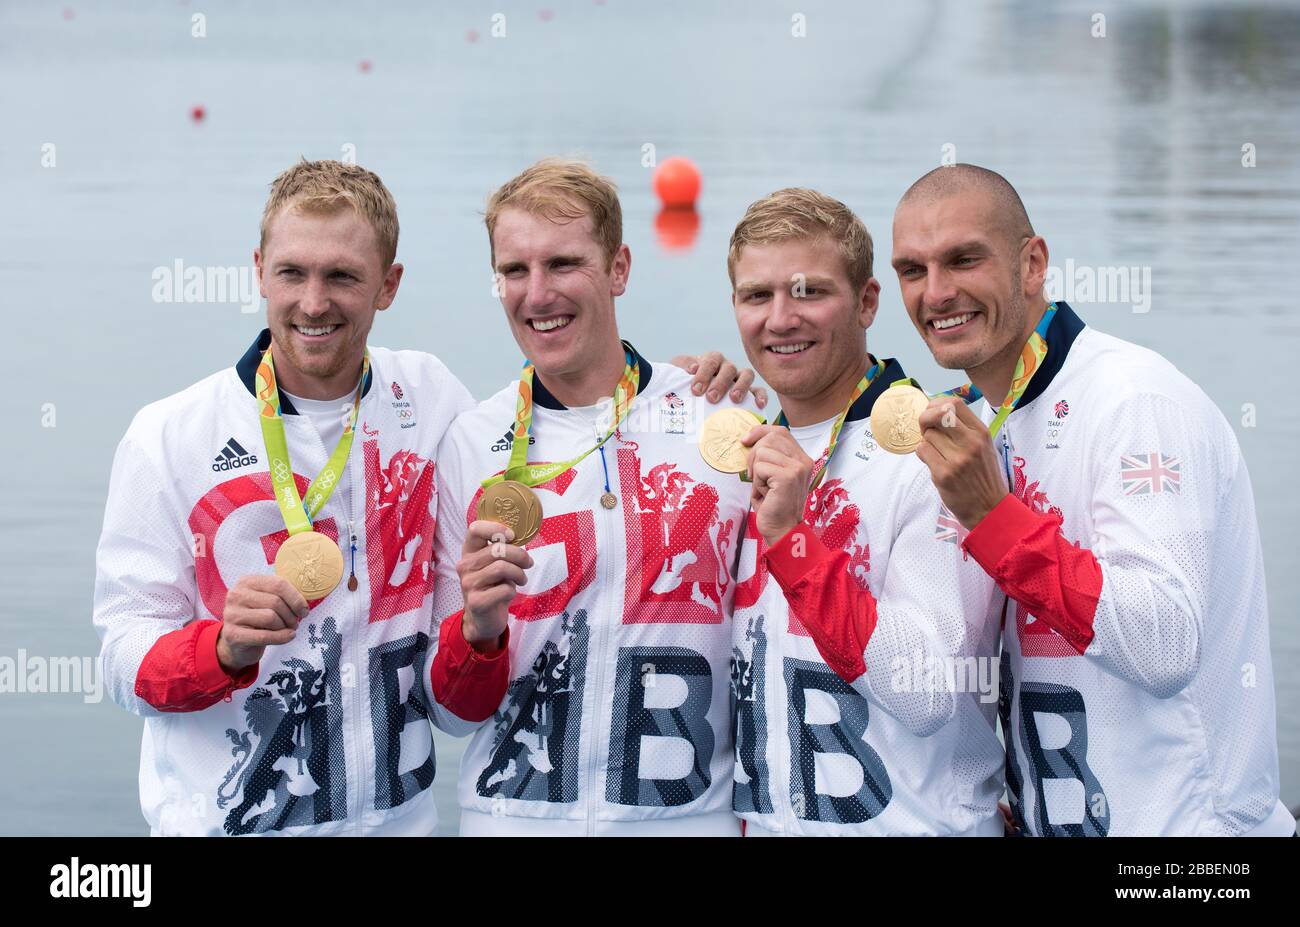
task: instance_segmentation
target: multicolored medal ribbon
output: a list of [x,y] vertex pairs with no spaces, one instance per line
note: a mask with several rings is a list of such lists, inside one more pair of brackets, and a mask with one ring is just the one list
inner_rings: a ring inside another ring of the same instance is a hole
[[[535,368],[531,361],[525,361],[519,381],[511,454],[505,472],[481,481],[484,488],[477,510],[477,518],[507,525],[514,533],[513,544],[522,546],[538,532],[542,518],[541,502],[531,488],[545,483],[575,466],[604,445],[626,418],[639,389],[639,365],[631,346],[624,342],[625,368],[613,394],[613,416],[607,431],[591,449],[570,460],[529,466],[527,456],[533,409],[533,383]],[[601,502],[611,508],[606,499]]]
[[[971,383],[927,396],[915,380],[908,378],[893,383],[876,401],[871,416],[872,432],[876,441],[887,450],[899,454],[913,453],[922,438],[918,419],[931,398],[953,396],[970,405],[983,397],[981,391]],[[990,437],[995,437],[1028,387],[1034,375],[1041,367],[1048,350],[1046,334],[1057,309],[1056,303],[1051,303],[1023,348],[1013,375],[1009,390],[989,427]]]
[[[1042,318],[1023,348],[1015,369],[1009,390],[993,420],[989,425],[990,435],[995,437],[1021,397],[1027,389],[1032,378],[1041,366],[1048,351],[1046,335],[1058,307],[1054,302],[1049,304]],[[936,395],[951,395],[960,398],[969,405],[984,397],[981,391],[971,383],[942,392]]]
[[[858,382],[847,404],[834,421],[831,430],[828,445],[814,465],[809,488],[809,493],[819,485],[825,474],[832,456],[837,446],[841,430],[853,405],[870,387],[873,382],[883,373],[885,366],[884,361],[877,361]],[[787,420],[782,410],[777,416],[774,425],[787,427]]]
[[274,563],[275,572],[293,585],[309,600],[321,599],[330,593],[342,579],[344,568],[343,556],[337,544],[313,529],[313,521],[338,484],[351,449],[359,406],[370,368],[368,350],[364,356],[361,376],[350,415],[338,444],[322,469],[309,485],[305,500],[299,496],[286,441],[279,394],[273,366],[272,350],[268,347],[256,371],[255,392],[261,404],[260,421],[266,447],[275,498],[290,536],[279,548]]

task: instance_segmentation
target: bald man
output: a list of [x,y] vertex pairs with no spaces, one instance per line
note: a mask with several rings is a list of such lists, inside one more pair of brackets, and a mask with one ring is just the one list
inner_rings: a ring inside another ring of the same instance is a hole
[[1064,302],[1049,303],[1042,292],[1049,254],[1012,186],[996,172],[957,164],[927,173],[903,196],[895,214],[892,258],[908,313],[939,365],[967,375],[970,387],[933,400],[921,416],[922,442],[917,451],[955,523],[960,544],[998,585],[988,610],[1003,626],[1000,708],[1006,743],[1008,789],[1015,825],[1029,835],[1292,835],[1296,822],[1280,802],[1275,709],[1263,567],[1249,477],[1234,434],[1205,392],[1158,354],[1092,329]]

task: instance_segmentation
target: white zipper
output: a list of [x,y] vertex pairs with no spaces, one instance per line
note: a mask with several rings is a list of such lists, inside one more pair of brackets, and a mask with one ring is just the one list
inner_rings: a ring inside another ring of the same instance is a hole
[[[356,650],[363,635],[359,632],[352,634],[354,655],[354,681],[356,712],[353,727],[354,752],[357,758],[358,800],[357,830],[359,835],[364,835],[364,825],[363,821],[366,808],[367,792],[365,785],[365,771],[364,752],[359,744],[357,734],[363,715],[361,675],[361,665],[357,658]],[[349,514],[353,517],[348,520],[350,536],[352,531],[356,514],[355,506],[356,498],[356,481],[355,462],[349,459]],[[359,598],[349,592],[348,598],[352,607],[354,627],[359,621]]]
[[[601,729],[601,706],[611,610],[605,607],[604,599],[614,587],[614,580],[618,572],[613,568],[615,553],[618,546],[611,541],[608,526],[608,516],[615,514],[618,509],[606,510],[603,506],[593,505],[592,513],[602,513],[603,523],[597,526],[597,558],[601,555],[602,547],[607,556],[606,583],[595,598],[600,620],[598,644],[591,652],[597,659],[592,702],[591,743],[588,767],[587,826],[587,836],[594,836],[597,807],[597,762],[601,746],[606,740]],[[600,426],[593,424],[593,431]],[[588,621],[593,620],[589,611]],[[599,440],[598,430],[595,436]]]
[[[791,776],[787,775],[780,789],[776,788],[775,782],[769,793],[774,804],[780,799],[780,810],[781,834],[792,836],[795,832],[795,818],[793,810],[794,796],[791,789]],[[773,729],[775,716],[780,718],[779,726],[784,732],[788,727],[788,709],[790,693],[786,685],[782,663],[784,658],[778,658],[776,669],[781,682],[779,692],[783,695],[780,714],[768,710],[768,722],[769,732]],[[784,621],[774,622],[769,632],[770,641],[769,654],[784,655],[789,644],[787,639],[788,619]],[[783,754],[783,763],[773,764],[777,769],[793,770],[793,745],[787,732],[777,739],[777,751]],[[763,667],[769,684],[766,689],[771,691],[769,667]],[[776,579],[769,573],[767,582],[775,583]],[[773,770],[769,769],[769,780]],[[772,739],[769,735],[769,744]]]
[[[356,521],[350,519],[348,522],[348,538],[349,536],[348,555],[349,583],[356,578],[355,569],[355,558],[357,542],[356,527]],[[349,592],[359,591],[359,580],[358,583],[358,590],[353,590],[349,588]],[[354,503],[354,498],[349,504]],[[355,515],[355,511],[349,513]]]
[[1003,426],[1001,430],[1001,434],[1003,445],[1003,455],[1004,473],[1006,477],[1009,491],[1014,492],[1014,482],[1012,472],[1010,453],[1011,453],[1011,445],[1009,441],[1009,415],[1008,419],[1003,422]]

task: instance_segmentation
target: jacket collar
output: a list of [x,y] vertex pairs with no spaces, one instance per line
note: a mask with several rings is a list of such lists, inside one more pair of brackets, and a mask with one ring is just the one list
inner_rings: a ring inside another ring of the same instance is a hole
[[[264,354],[271,344],[271,334],[269,329],[263,329],[236,365],[237,374],[251,395],[256,396],[256,371]],[[280,397],[282,415],[294,415],[298,414],[289,397],[281,390]],[[373,363],[362,390],[363,397],[369,392],[373,381]]]
[[[851,406],[846,417],[846,422],[863,420],[869,417],[875,401],[894,382],[907,377],[900,363],[895,358],[888,358],[884,360],[885,368],[873,381],[868,388]],[[876,359],[868,354],[870,362],[874,365]]]
[[[568,408],[552,395],[542,381],[540,375],[535,372],[533,380],[533,400],[536,406],[553,410],[564,410]],[[638,395],[645,390],[650,383],[653,371],[650,363],[627,341],[622,341],[623,346],[631,352],[639,368],[639,376]]]
[[1042,365],[1034,374],[1028,386],[1012,409],[1018,409],[1032,402],[1045,391],[1064,364],[1073,342],[1086,325],[1065,301],[1056,301],[1057,311],[1046,332],[1047,352]]

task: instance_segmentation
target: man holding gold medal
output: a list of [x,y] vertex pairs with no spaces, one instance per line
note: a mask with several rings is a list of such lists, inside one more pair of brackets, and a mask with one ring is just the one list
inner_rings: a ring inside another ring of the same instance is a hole
[[[436,763],[427,720],[454,732],[491,714],[509,678],[506,659],[472,651],[457,634],[442,651],[429,613],[434,579],[431,561],[437,504],[433,452],[456,414],[474,405],[463,385],[431,354],[366,347],[375,314],[392,304],[404,271],[396,256],[398,224],[394,200],[376,174],[336,161],[300,162],[276,179],[262,217],[261,242],[254,256],[269,323],[236,365],[139,412],[116,452],[98,557],[94,618],[112,698],[146,720],[141,762],[141,802],[153,834],[433,834],[438,820],[430,789]],[[699,393],[744,392],[754,377],[715,354],[679,359],[697,375],[689,386]]]
[[997,627],[983,611],[992,584],[936,531],[941,506],[925,469],[909,452],[920,432],[900,425],[899,409],[885,409],[890,384],[907,376],[896,359],[878,360],[867,351],[866,334],[879,304],[870,234],[844,204],[814,190],[781,189],[751,205],[733,233],[728,259],[737,324],[750,361],[776,392],[782,409],[774,425],[720,422],[739,442],[739,457],[727,466],[752,476],[753,509],[742,549],[734,615],[733,697],[736,705],[735,811],[746,821],[747,835],[999,835],[1002,756],[994,729],[997,692],[986,672],[982,688],[977,667],[995,665]]
[[1296,822],[1280,802],[1274,697],[1263,570],[1250,481],[1233,432],[1213,403],[1194,383],[1156,353],[1093,330],[1064,302],[1049,303],[1042,292],[1049,256],[1013,187],[998,174],[970,164],[936,168],[909,188],[895,212],[892,260],[909,314],[939,365],[967,373],[972,384],[924,404],[907,384],[897,388],[922,437],[917,449],[963,538],[960,545],[1000,587],[986,605],[990,622],[1002,625],[1001,710],[1006,746],[1008,788],[1015,827],[1029,835],[1292,835]]
[[[651,364],[619,336],[614,302],[626,289],[632,256],[622,240],[621,208],[613,184],[579,162],[545,159],[505,184],[489,200],[485,219],[503,307],[525,361],[519,380],[457,419],[439,448],[436,614],[446,650],[469,643],[480,659],[507,651],[511,678],[498,692],[490,721],[476,727],[461,764],[462,835],[738,835],[738,824],[730,809],[731,755],[728,673],[733,559],[748,505],[749,487],[706,466],[696,449],[696,407],[689,375],[669,364]],[[450,661],[441,684],[453,688],[462,660]]]
[[98,555],[94,619],[101,637],[103,666],[114,701],[146,719],[141,762],[141,803],[153,834],[432,834],[438,821],[431,791],[435,760],[429,725],[474,714],[473,692],[504,680],[505,662],[485,660],[460,668],[461,687],[439,700],[426,696],[427,667],[435,642],[430,616],[435,505],[433,450],[456,414],[473,404],[464,386],[431,354],[366,347],[374,315],[393,303],[404,269],[394,261],[399,227],[392,197],[377,176],[353,164],[302,161],[276,178],[263,215],[260,246],[254,255],[269,324],[237,364],[139,412],[117,450]]

